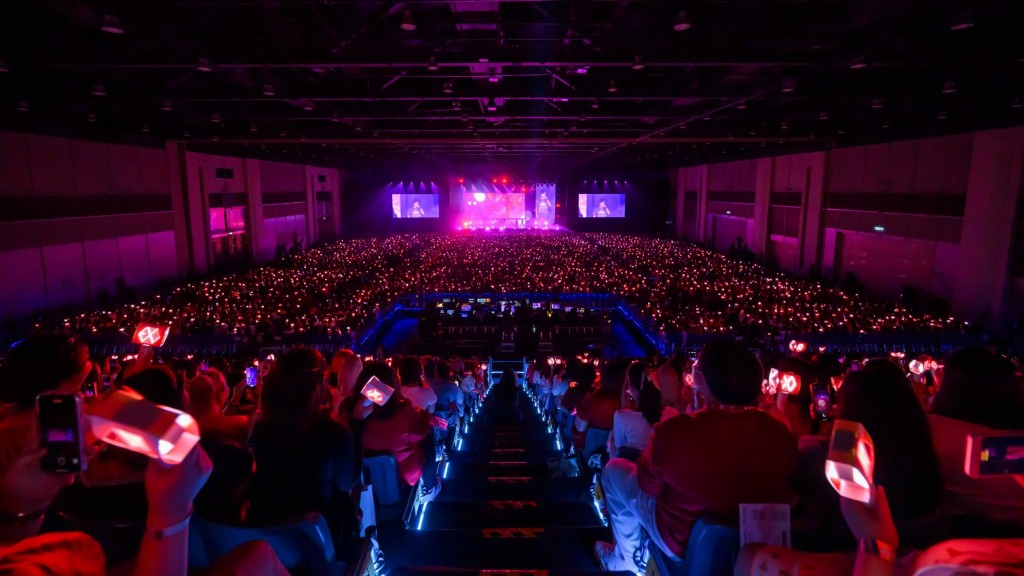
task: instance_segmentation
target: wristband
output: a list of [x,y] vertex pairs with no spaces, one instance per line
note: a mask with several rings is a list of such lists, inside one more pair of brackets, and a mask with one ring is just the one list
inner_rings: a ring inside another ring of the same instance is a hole
[[895,548],[882,540],[874,539],[861,539],[859,542],[859,550],[879,557],[884,560],[890,562],[895,560]]
[[183,532],[188,529],[193,511],[193,509],[190,505],[187,516],[180,522],[161,528],[155,528],[147,525],[147,531],[154,539],[161,540],[171,537]]

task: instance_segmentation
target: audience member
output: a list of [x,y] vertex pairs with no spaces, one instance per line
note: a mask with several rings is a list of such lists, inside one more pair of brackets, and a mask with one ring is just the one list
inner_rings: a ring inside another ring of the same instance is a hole
[[961,519],[955,524],[969,535],[1001,534],[1003,523],[1016,527],[1018,531],[1024,527],[1024,476],[997,476],[982,478],[969,478],[964,471],[967,436],[978,434],[989,434],[999,431],[1024,431],[1024,390],[1020,370],[1006,358],[981,348],[966,348],[953,353],[946,359],[942,383],[935,396],[928,419],[935,451],[941,465],[945,511]]
[[762,369],[756,357],[735,341],[715,341],[704,346],[693,369],[694,383],[707,402],[705,408],[697,413],[672,418],[656,425],[649,444],[636,464],[624,459],[612,459],[605,467],[602,480],[615,542],[597,542],[595,551],[601,566],[609,570],[636,570],[635,553],[640,544],[641,527],[647,531],[654,543],[670,558],[679,559],[684,555],[691,527],[701,516],[712,515],[738,519],[738,504],[746,502],[795,504],[797,495],[794,484],[798,461],[796,441],[784,425],[755,407],[761,390]]
[[355,518],[349,495],[356,485],[359,473],[352,435],[348,427],[332,419],[324,409],[330,401],[325,386],[325,363],[319,353],[309,348],[295,348],[283,354],[268,374],[262,390],[262,414],[252,433],[251,443],[257,470],[251,493],[250,520],[275,521],[300,513],[318,512],[326,518],[336,539],[345,538]]

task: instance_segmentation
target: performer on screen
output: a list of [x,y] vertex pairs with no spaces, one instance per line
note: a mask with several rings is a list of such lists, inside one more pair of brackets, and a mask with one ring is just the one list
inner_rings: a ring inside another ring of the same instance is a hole
[[597,207],[593,212],[592,217],[611,217],[611,212],[607,205],[605,200],[601,199]]
[[551,202],[546,193],[542,191],[538,200],[537,208],[538,214],[538,219],[546,219],[550,212],[551,206]]
[[425,212],[420,204],[419,200],[414,200],[411,206],[408,210],[406,214],[406,218],[420,218],[425,217]]

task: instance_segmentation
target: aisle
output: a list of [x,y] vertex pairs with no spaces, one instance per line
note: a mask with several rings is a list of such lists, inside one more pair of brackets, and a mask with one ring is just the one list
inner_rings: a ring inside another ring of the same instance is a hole
[[391,575],[460,574],[578,576],[602,574],[592,558],[591,549],[596,539],[608,539],[609,534],[594,504],[588,477],[549,478],[548,461],[559,455],[554,432],[549,432],[527,393],[520,391],[520,418],[511,419],[489,398],[474,416],[467,433],[441,468],[444,486],[440,497],[411,519],[405,534],[390,548],[382,541]]

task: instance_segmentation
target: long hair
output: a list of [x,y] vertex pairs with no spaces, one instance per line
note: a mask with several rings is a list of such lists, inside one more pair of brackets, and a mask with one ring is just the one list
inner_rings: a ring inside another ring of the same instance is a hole
[[261,422],[279,434],[292,435],[307,429],[316,413],[322,393],[325,363],[319,352],[310,348],[295,348],[282,355],[264,379],[262,393],[261,404],[263,415]]
[[894,516],[898,518],[911,518],[932,512],[939,504],[942,490],[940,466],[932,445],[930,429],[923,409],[901,368],[887,359],[869,361],[861,370],[848,374],[838,394],[839,418],[860,422],[867,430],[875,443],[875,482],[885,487]]
[[996,429],[1024,429],[1024,389],[1019,372],[1010,360],[986,349],[973,347],[955,351],[946,361],[943,382],[932,403],[932,413]]
[[647,377],[646,372],[641,376],[641,381],[637,404],[637,408],[647,422],[652,426],[660,422],[663,412],[661,393],[651,380]]

